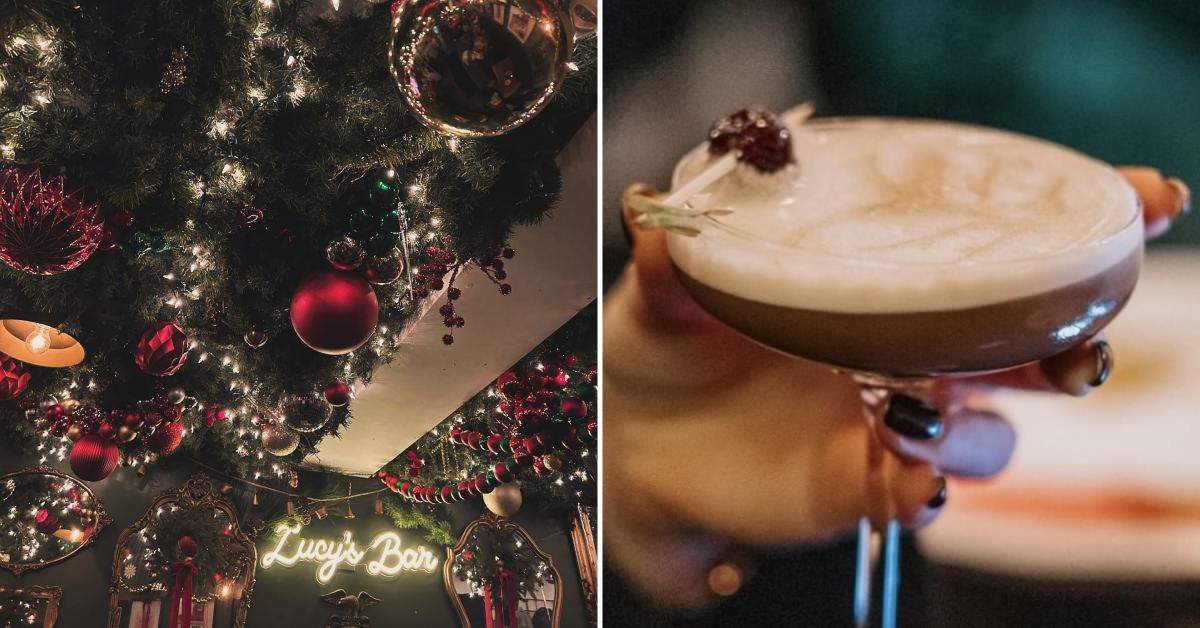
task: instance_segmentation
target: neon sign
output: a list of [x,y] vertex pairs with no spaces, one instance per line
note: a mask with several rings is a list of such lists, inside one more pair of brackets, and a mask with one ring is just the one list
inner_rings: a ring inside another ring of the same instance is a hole
[[346,568],[353,570],[370,554],[374,559],[366,562],[366,571],[369,575],[388,578],[396,576],[404,571],[430,573],[436,571],[440,559],[424,546],[404,548],[399,534],[389,531],[378,534],[369,545],[362,547],[356,544],[351,531],[345,531],[340,540],[310,539],[299,536],[301,529],[300,525],[291,526],[281,525],[278,529],[280,537],[273,549],[262,557],[261,564],[264,569],[277,565],[291,568],[302,562],[319,564],[315,573],[316,580],[323,585],[328,583],[339,569]]

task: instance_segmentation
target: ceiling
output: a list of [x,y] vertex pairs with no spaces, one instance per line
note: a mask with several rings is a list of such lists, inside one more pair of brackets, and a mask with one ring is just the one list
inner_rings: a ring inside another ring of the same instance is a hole
[[429,300],[425,313],[411,322],[402,333],[403,340],[393,362],[378,369],[370,385],[359,392],[352,406],[354,418],[339,436],[323,439],[319,452],[306,459],[307,465],[352,475],[372,475],[471,398],[597,297],[597,130],[594,116],[567,146],[559,157],[565,189],[553,213],[536,226],[518,228],[511,242],[517,257],[505,263],[513,293],[504,297],[479,270],[465,271],[456,283],[464,292],[456,307],[468,324],[455,332],[455,344],[448,348],[441,340],[446,331],[437,308],[442,301]]

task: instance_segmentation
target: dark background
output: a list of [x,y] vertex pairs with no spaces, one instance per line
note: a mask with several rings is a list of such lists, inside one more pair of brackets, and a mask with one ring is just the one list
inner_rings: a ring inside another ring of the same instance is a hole
[[[439,555],[439,569],[433,574],[403,572],[392,580],[366,576],[364,564],[353,573],[339,571],[327,586],[318,584],[314,575],[317,564],[303,563],[290,569],[277,565],[265,570],[256,566],[256,582],[247,622],[248,628],[321,628],[337,609],[321,601],[318,596],[342,588],[353,594],[363,590],[384,601],[367,612],[376,628],[423,628],[459,626],[459,622],[443,580],[444,549],[423,539],[418,531],[397,530],[406,544],[424,545]],[[161,492],[179,487],[196,470],[189,462],[161,462],[140,479],[132,468],[121,467],[105,481],[87,483],[115,521],[103,530],[94,544],[61,563],[14,578],[9,572],[0,571],[0,586],[60,586],[64,589],[57,627],[62,628],[101,628],[106,625],[109,581],[116,540],[123,529],[138,519]],[[552,557],[563,582],[562,628],[585,628],[587,622],[568,522],[547,518],[528,504],[512,518]],[[345,519],[332,516],[305,527],[305,536],[327,538],[339,536],[342,530],[351,530],[358,543],[368,542],[383,529],[396,529],[387,518],[373,514],[373,498],[362,498],[351,503],[357,518]],[[448,506],[456,535],[484,511],[481,500]],[[0,475],[36,466],[36,459],[5,448],[0,449]],[[229,498],[239,508],[244,526],[250,497],[235,489]],[[371,490],[378,482],[367,479],[354,479],[355,492]],[[264,540],[257,543],[259,558],[273,546]],[[262,517],[266,501],[250,514]],[[69,474],[66,465],[56,465]]]
[[[1200,2],[1177,0],[1150,2],[1103,0],[1006,1],[964,0],[863,1],[715,0],[608,0],[605,5],[604,75],[605,135],[605,281],[611,286],[626,261],[627,248],[618,223],[617,202],[623,188],[638,180],[665,188],[677,157],[702,141],[712,120],[750,104],[781,110],[805,100],[816,103],[818,115],[887,115],[950,119],[1010,129],[1061,142],[1112,163],[1151,165],[1200,186]],[[910,546],[906,548],[901,621],[904,626],[961,627],[1200,627],[1200,597],[1195,583],[1031,581],[928,563]],[[762,557],[758,575],[743,592],[706,616],[674,619],[658,613],[623,587],[618,574],[605,573],[605,617],[617,625],[744,626],[848,626],[853,550],[847,545]],[[1200,220],[1183,221],[1155,246],[1200,244]]]

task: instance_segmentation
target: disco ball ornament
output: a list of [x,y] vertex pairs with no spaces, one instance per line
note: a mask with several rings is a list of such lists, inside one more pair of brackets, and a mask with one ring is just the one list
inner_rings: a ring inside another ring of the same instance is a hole
[[395,250],[392,254],[378,257],[374,256],[368,257],[362,269],[363,276],[370,283],[377,286],[394,284],[402,275],[405,268],[401,253]]
[[261,434],[261,441],[264,448],[273,455],[281,457],[288,456],[296,450],[299,444],[299,435],[285,426],[270,424],[263,428]]
[[297,432],[304,433],[309,433],[317,431],[327,422],[331,415],[331,407],[326,401],[311,395],[295,395],[285,402],[282,409],[283,421],[288,427]]
[[302,342],[314,350],[329,355],[340,355],[352,352],[367,342],[375,330],[379,317],[378,299],[371,285],[357,273],[330,269],[313,273],[302,282],[292,297],[290,315],[292,326]]
[[394,12],[388,56],[391,73],[414,116],[433,129],[459,137],[492,137],[505,134],[529,121],[544,109],[563,84],[573,44],[573,27],[560,2],[537,0],[406,0]]
[[332,267],[338,270],[352,270],[361,266],[364,260],[364,250],[352,239],[346,235],[331,242],[326,249],[326,257]]
[[174,374],[186,363],[189,349],[188,340],[181,327],[173,322],[161,322],[149,326],[138,341],[135,350],[135,362],[139,369],[148,374],[158,377],[166,377]]
[[99,247],[104,235],[104,222],[95,203],[87,205],[77,193],[65,193],[65,181],[61,176],[44,180],[37,169],[7,168],[0,175],[0,260],[17,270],[34,275],[56,275],[76,268],[85,262]]

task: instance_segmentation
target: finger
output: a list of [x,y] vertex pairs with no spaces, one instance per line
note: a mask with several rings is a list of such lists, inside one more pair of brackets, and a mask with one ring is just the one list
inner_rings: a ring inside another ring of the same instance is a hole
[[1176,178],[1164,178],[1158,169],[1140,166],[1124,166],[1117,169],[1135,190],[1142,204],[1147,239],[1152,239],[1166,232],[1172,221],[1190,208],[1190,192],[1186,184]]
[[957,380],[949,380],[943,385],[959,394],[964,394],[977,389],[1000,388],[1063,393],[1078,397],[1084,396],[1105,383],[1110,376],[1115,365],[1114,355],[1110,344],[1101,337],[1097,337],[1041,362],[1010,370],[979,377]]
[[890,400],[878,433],[880,439],[887,448],[905,460],[925,462],[947,474],[969,477],[988,477],[999,473],[1010,461],[1015,447],[1016,433],[1010,423],[1001,416],[993,412],[962,406],[946,408],[945,414],[917,398],[905,395],[894,395]]

